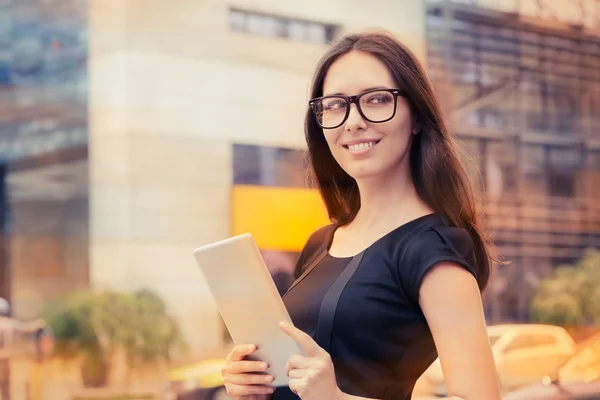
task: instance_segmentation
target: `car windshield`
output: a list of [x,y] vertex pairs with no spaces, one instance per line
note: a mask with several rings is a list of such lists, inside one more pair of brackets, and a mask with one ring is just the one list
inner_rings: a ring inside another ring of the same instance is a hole
[[492,335],[494,334],[489,335],[491,346],[494,346],[497,341],[503,336],[501,335]]

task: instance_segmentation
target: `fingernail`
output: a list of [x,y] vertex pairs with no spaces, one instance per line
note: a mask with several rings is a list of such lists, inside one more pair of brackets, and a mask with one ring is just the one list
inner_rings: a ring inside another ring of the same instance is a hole
[[269,383],[273,381],[274,380],[273,376],[269,375],[267,375],[266,377],[265,375],[264,381],[267,383]]
[[266,363],[261,363],[260,366],[260,368],[264,370],[268,369],[268,364]]

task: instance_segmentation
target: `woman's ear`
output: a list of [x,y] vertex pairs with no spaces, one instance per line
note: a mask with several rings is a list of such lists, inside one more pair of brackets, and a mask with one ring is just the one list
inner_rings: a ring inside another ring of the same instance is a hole
[[415,135],[421,133],[421,128],[422,130],[420,119],[420,117],[416,116],[413,119],[412,130],[412,134]]

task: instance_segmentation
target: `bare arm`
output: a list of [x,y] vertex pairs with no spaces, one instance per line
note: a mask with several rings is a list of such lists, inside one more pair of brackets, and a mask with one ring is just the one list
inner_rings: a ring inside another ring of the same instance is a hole
[[495,365],[487,331],[480,292],[475,278],[463,268],[451,262],[442,262],[435,265],[426,275],[421,286],[419,299],[422,310],[426,318],[435,342],[450,397],[468,400],[500,400],[499,387]]

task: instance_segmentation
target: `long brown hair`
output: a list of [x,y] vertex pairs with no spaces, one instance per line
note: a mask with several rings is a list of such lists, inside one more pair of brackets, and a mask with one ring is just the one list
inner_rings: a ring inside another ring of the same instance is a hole
[[[311,98],[323,96],[323,84],[329,68],[339,57],[352,51],[362,51],[377,57],[389,68],[398,86],[406,95],[413,116],[419,123],[421,130],[414,138],[410,151],[410,161],[412,180],[421,199],[453,226],[466,229],[473,239],[478,282],[482,291],[489,281],[491,260],[496,260],[492,253],[493,247],[479,219],[476,200],[470,179],[457,154],[456,146],[443,120],[441,111],[432,87],[423,68],[413,53],[387,32],[348,34],[334,45],[321,59],[316,69],[312,83]],[[319,190],[327,208],[330,219],[337,225],[344,225],[352,221],[360,208],[360,195],[356,181],[341,168],[331,153],[323,133],[309,108],[305,118],[305,133],[313,183]]]

